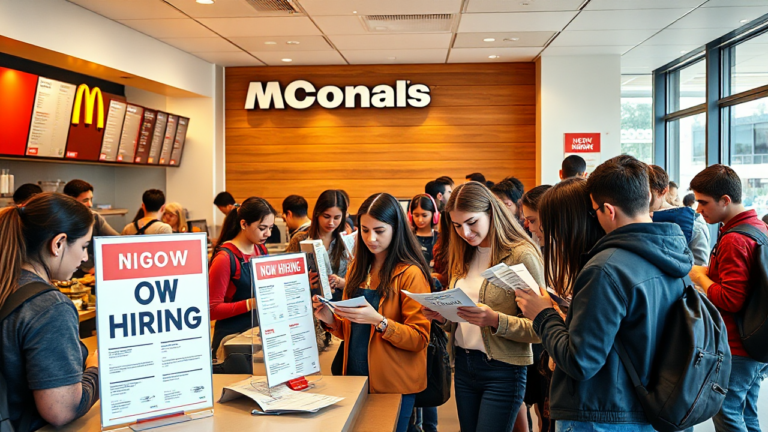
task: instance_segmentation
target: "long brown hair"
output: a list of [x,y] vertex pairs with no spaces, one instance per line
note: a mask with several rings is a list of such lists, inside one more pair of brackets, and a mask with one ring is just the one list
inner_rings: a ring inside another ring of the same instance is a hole
[[354,297],[358,288],[365,282],[374,260],[374,255],[365,244],[362,237],[361,216],[367,214],[377,220],[392,226],[392,239],[386,252],[387,256],[380,270],[380,282],[376,290],[383,299],[394,293],[390,285],[396,266],[400,264],[414,265],[420,268],[432,291],[433,283],[429,268],[421,251],[420,246],[407,221],[403,210],[399,203],[392,195],[385,193],[377,193],[365,200],[359,209],[357,222],[358,230],[355,248],[355,257],[350,267],[349,274],[344,291],[348,299]]
[[491,264],[498,264],[513,249],[520,246],[530,246],[532,252],[540,256],[536,246],[504,204],[483,184],[472,181],[459,186],[454,190],[442,215],[446,220],[446,224],[451,233],[449,243],[449,267],[451,276],[460,278],[466,276],[477,248],[469,245],[456,231],[453,227],[450,212],[456,210],[467,212],[488,214],[490,221],[488,236],[490,240],[491,258]]
[[8,297],[16,288],[21,274],[22,264],[35,264],[42,267],[51,279],[50,269],[45,265],[43,254],[53,238],[62,233],[67,235],[67,243],[71,244],[87,234],[94,221],[93,214],[85,205],[66,195],[50,193],[43,193],[32,196],[24,205],[10,207],[0,210],[0,242],[2,249],[0,256],[0,306],[4,303]]
[[438,239],[435,243],[433,258],[435,264],[434,267],[447,271],[448,269],[450,236],[453,229],[450,224],[449,224],[444,212],[440,215]]
[[336,207],[340,209],[342,214],[340,222],[331,235],[335,241],[334,248],[329,254],[333,269],[338,269],[345,251],[341,235],[345,228],[347,216],[348,200],[342,191],[338,190],[325,190],[319,197],[314,207],[308,234],[308,238],[313,239],[320,239],[320,229],[319,218],[321,214],[329,209]]
[[545,281],[562,297],[572,296],[576,278],[584,264],[582,256],[592,248],[605,234],[596,217],[591,216],[592,204],[585,179],[577,177],[564,180],[550,189],[543,195],[539,204],[539,217],[543,232]]

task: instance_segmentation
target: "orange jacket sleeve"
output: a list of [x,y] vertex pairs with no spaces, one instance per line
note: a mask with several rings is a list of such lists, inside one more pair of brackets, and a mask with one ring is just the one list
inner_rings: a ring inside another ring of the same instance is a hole
[[405,290],[415,293],[430,293],[429,284],[422,272],[417,266],[411,266],[398,277],[398,299],[392,299],[400,302],[402,323],[389,319],[387,328],[382,337],[396,347],[408,351],[419,351],[425,349],[429,342],[430,322],[424,315],[420,304],[400,291]]

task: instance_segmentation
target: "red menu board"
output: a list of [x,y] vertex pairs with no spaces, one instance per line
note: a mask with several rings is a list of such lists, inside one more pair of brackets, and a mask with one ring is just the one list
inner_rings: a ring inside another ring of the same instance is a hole
[[169,165],[175,139],[176,135],[176,131],[179,117],[175,115],[168,115],[168,120],[159,161],[159,165]]
[[127,107],[121,136],[117,156],[117,162],[130,163],[134,163],[133,159],[135,154],[140,131],[143,121],[143,108],[139,106],[128,104]]
[[0,154],[7,155],[24,155],[28,136],[37,85],[38,76],[6,68],[0,67]]
[[148,109],[144,109],[143,121],[141,126],[134,163],[141,164],[147,163],[147,160],[151,143],[156,120],[157,118],[157,111]]
[[108,113],[107,110],[113,100],[120,102],[125,102],[125,97],[107,93],[103,93],[101,98],[95,96],[93,103],[92,115],[90,119],[86,116],[87,95],[84,95],[80,110],[76,111],[73,110],[65,156],[68,159],[88,161],[98,161],[105,128],[103,123],[100,128],[98,120],[100,105],[105,119]]
[[182,153],[185,142],[189,122],[189,118],[183,117],[179,117],[177,129],[173,147],[171,154],[169,165],[174,166],[178,166],[180,163]]

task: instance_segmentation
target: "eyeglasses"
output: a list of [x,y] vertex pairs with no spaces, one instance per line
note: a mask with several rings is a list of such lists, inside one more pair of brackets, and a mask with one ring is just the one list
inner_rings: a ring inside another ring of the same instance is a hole
[[601,203],[597,209],[591,208],[588,211],[589,215],[594,218],[597,218],[597,211],[603,211],[605,203]]

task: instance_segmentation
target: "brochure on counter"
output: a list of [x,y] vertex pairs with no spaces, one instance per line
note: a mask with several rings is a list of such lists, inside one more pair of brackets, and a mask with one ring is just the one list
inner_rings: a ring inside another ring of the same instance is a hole
[[332,298],[329,276],[332,272],[332,267],[330,263],[330,259],[322,240],[305,240],[300,242],[302,252],[306,253],[310,271],[313,271],[318,273],[323,295],[327,299]]
[[497,287],[509,290],[514,290],[528,289],[541,296],[540,288],[533,277],[523,263],[511,266],[502,263],[485,270],[481,275],[491,283]]
[[433,293],[422,294],[420,293],[412,293],[406,290],[402,290],[402,292],[427,308],[439,313],[445,318],[453,322],[468,322],[457,315],[458,307],[474,307],[477,305],[459,288],[455,288],[449,290]]
[[170,414],[199,412],[213,407],[213,396],[208,288],[206,233],[186,233],[152,236],[95,237],[94,242],[97,296],[97,322],[101,424],[103,428],[133,423]]
[[320,371],[319,355],[317,345],[306,257],[304,253],[294,253],[252,258],[250,262],[260,327],[262,349],[267,376],[266,381],[270,387]]
[[254,410],[251,414],[277,414],[300,413],[313,413],[340,401],[344,398],[292,390],[286,386],[269,387],[265,377],[251,377],[223,388],[219,403],[224,403],[243,396],[250,398],[258,404],[260,410]]

